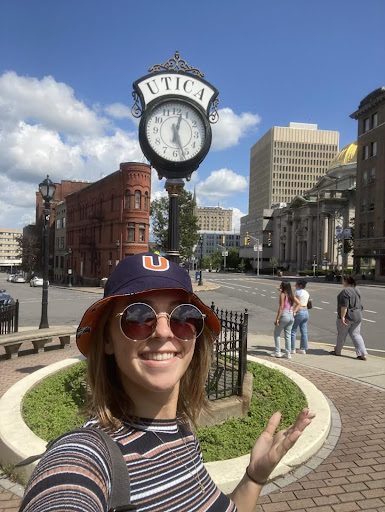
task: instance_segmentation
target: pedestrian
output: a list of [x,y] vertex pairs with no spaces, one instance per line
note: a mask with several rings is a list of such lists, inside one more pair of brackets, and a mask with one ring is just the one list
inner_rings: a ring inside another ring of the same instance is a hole
[[[305,354],[308,349],[308,340],[307,325],[309,318],[308,308],[309,294],[305,289],[307,283],[305,279],[300,279],[295,283],[296,291],[293,296],[300,301],[295,305],[293,312],[294,316],[294,321],[291,333],[291,353]],[[300,348],[296,351],[296,336],[298,327],[299,327],[301,336],[300,343]]]
[[[204,466],[198,442],[192,429],[205,403],[205,384],[209,368],[213,341],[220,331],[220,322],[210,307],[206,306],[193,292],[190,278],[184,268],[158,255],[148,253],[130,256],[120,261],[105,285],[104,297],[88,308],[77,330],[77,346],[87,358],[87,384],[91,392],[88,407],[91,419],[84,424],[105,430],[118,446],[124,458],[130,477],[131,500],[137,511],[232,511],[253,512],[259,495],[271,472],[315,416],[304,408],[293,426],[275,433],[280,421],[280,413],[275,413],[252,449],[249,464],[239,484],[229,498],[217,488]],[[27,512],[58,510],[77,512],[107,512],[112,483],[112,466],[105,444],[89,430],[72,432],[55,442],[38,464],[27,486],[20,511]]]
[[291,359],[291,333],[293,322],[294,322],[293,309],[295,301],[290,282],[282,281],[278,289],[280,291],[279,302],[279,306],[275,322],[274,323],[275,327],[274,331],[275,349],[273,356],[278,358],[282,357],[280,338],[281,331],[284,330],[285,340],[285,356],[287,359]]
[[361,334],[362,312],[361,296],[356,287],[356,280],[350,275],[344,275],[342,279],[343,289],[339,294],[337,298],[337,342],[335,348],[328,353],[336,356],[340,356],[348,333],[352,341],[356,352],[356,356],[358,360],[367,360],[367,352],[363,338]]

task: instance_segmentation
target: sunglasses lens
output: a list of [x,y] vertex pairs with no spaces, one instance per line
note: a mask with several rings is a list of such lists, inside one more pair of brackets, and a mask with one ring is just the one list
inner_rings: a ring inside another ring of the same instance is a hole
[[121,329],[125,336],[135,341],[145,340],[150,337],[155,330],[157,321],[155,312],[151,307],[143,303],[135,303],[128,306],[124,311],[121,317]]
[[182,304],[174,309],[170,317],[170,327],[176,338],[185,341],[191,341],[200,335],[204,326],[204,318],[200,310],[194,306],[189,304]]

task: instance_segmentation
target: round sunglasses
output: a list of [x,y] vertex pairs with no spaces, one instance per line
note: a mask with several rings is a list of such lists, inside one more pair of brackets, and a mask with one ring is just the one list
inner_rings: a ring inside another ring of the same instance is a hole
[[157,321],[160,316],[166,316],[171,330],[174,336],[181,341],[192,341],[198,337],[203,332],[205,315],[195,306],[191,304],[181,304],[175,307],[170,314],[164,312],[157,314],[153,308],[147,304],[138,302],[128,305],[122,312],[116,315],[120,317],[120,327],[124,336],[133,341],[144,341],[151,337],[156,329]]

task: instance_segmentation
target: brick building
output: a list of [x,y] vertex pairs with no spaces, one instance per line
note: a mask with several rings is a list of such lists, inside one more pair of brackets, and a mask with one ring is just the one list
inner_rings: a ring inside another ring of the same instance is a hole
[[151,183],[151,168],[148,164],[136,163],[122,163],[119,170],[94,183],[83,189],[66,196],[66,250],[69,255],[67,259],[68,270],[71,267],[74,284],[79,281],[84,283],[95,284],[102,278],[108,277],[119,260],[129,255],[147,251],[149,246],[149,238]]
[[355,221],[354,266],[356,274],[369,272],[370,276],[378,280],[385,281],[385,87],[380,87],[365,97],[360,103],[358,108],[350,117],[358,121],[357,179],[357,193],[356,198]]

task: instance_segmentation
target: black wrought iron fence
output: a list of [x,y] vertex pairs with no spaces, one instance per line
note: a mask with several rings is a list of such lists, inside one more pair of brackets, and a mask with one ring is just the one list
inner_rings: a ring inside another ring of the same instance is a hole
[[225,310],[218,310],[213,302],[211,307],[218,317],[221,324],[221,332],[213,347],[213,353],[212,364],[206,384],[206,392],[210,400],[215,400],[234,395],[242,395],[242,389],[247,363],[247,346],[248,314],[247,309],[242,313]]
[[8,334],[14,332],[18,332],[19,310],[19,301],[16,299],[16,303],[12,305],[0,306],[0,334]]

